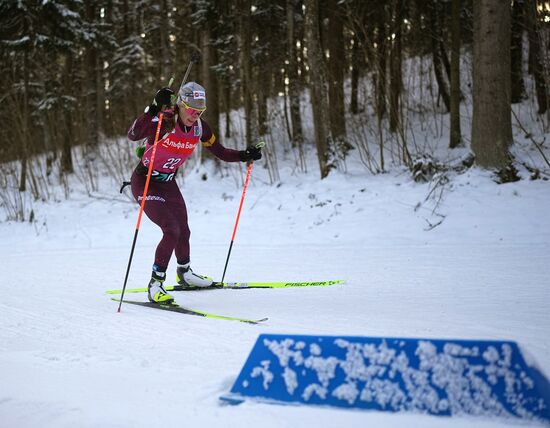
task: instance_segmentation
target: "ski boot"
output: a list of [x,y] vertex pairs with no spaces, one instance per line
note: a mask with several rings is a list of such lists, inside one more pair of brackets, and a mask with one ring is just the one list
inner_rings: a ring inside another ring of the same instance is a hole
[[150,302],[161,304],[170,304],[174,302],[174,298],[169,294],[165,291],[163,284],[166,274],[163,272],[159,272],[153,271],[151,279],[148,285],[148,298]]
[[179,285],[190,287],[208,287],[212,286],[214,282],[211,278],[199,275],[194,273],[190,267],[190,263],[182,264],[178,264],[176,272],[176,280]]

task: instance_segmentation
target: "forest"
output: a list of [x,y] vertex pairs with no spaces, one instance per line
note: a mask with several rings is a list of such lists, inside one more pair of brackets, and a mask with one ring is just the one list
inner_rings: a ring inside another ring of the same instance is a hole
[[[280,135],[284,135],[286,150],[293,151],[299,165],[307,146],[316,151],[321,179],[333,170],[345,168],[345,159],[352,151],[362,158],[367,172],[378,173],[397,163],[414,169],[415,157],[426,154],[416,147],[410,118],[423,107],[416,101],[418,87],[429,93],[432,106],[430,114],[445,117],[450,148],[468,146],[477,165],[503,172],[504,181],[516,179],[513,169],[512,105],[528,101],[537,107],[534,120],[542,123],[543,134],[548,126],[548,66],[550,3],[540,0],[484,1],[436,0],[217,0],[158,0],[0,0],[0,68],[1,159],[4,163],[2,175],[16,175],[20,192],[31,187],[38,196],[39,180],[53,171],[62,176],[75,172],[74,149],[78,147],[92,166],[98,145],[106,139],[124,136],[133,119],[150,103],[156,92],[173,78],[175,91],[193,55],[201,55],[188,77],[207,87],[208,107],[205,116],[222,144],[236,132],[229,112],[241,110],[244,124],[242,148],[273,134],[274,117],[280,118]],[[461,104],[467,96],[472,98],[473,111],[465,131],[461,130]],[[431,68],[419,84],[415,71],[406,65],[416,58]],[[45,155],[45,173],[32,165],[37,155]],[[314,128],[313,138],[305,138],[304,126]],[[312,114],[304,118],[304,103],[309,103]],[[471,85],[460,81],[464,75],[472,76]],[[544,157],[540,140],[532,142]]]

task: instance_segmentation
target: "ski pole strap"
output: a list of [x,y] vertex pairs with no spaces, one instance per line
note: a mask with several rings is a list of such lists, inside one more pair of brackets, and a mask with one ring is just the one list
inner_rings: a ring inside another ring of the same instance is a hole
[[120,189],[120,193],[122,194],[125,187],[132,184],[131,183],[130,181],[123,181],[122,185]]

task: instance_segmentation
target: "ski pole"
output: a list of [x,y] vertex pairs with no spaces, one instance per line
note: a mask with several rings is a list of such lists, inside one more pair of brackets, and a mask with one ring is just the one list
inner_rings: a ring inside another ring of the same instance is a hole
[[[161,111],[160,113],[157,127],[149,166],[141,202],[134,236],[126,272],[122,291],[117,312],[120,312],[125,290],[127,285],[127,282],[131,265],[139,231],[142,216],[145,204],[153,168],[154,161],[162,123],[164,115]],[[172,77],[169,82],[168,87],[172,85],[174,78]],[[191,66],[190,62],[186,74],[188,74]]]
[[197,64],[200,62],[201,56],[200,52],[196,51],[194,51],[191,55],[191,59],[184,76],[181,85],[182,87],[187,81],[187,79],[191,69],[192,64]]
[[[161,112],[159,116],[159,121],[157,126],[155,138],[146,180],[142,197],[142,201],[140,205],[140,209],[137,222],[126,272],[122,291],[117,313],[121,311],[121,307],[126,287],[132,260],[139,231],[142,216],[152,172],[155,154],[160,133],[161,126],[164,114]],[[198,64],[201,57],[200,53],[195,51],[191,56],[191,59],[188,65],[182,82],[182,87],[186,82],[187,78],[191,70],[192,64]],[[169,83],[169,87],[172,85],[174,78],[172,77]],[[173,104],[175,104],[175,100],[178,96],[174,96],[172,100]]]
[[[187,66],[187,70],[185,70],[185,74],[183,76],[183,81],[182,79],[181,84],[180,89],[187,81],[188,76],[189,78],[189,73],[191,70],[191,66],[194,64],[198,64],[201,59],[201,54],[198,52],[193,52],[191,55],[191,61],[189,61],[189,65]],[[178,96],[179,95],[176,94],[172,95],[172,104],[176,104],[177,98],[178,100]]]
[[149,166],[146,180],[143,192],[142,199],[139,212],[134,236],[129,259],[122,291],[117,312],[120,312],[122,303],[124,296],[132,260],[138,235],[139,229],[144,208],[149,185],[153,167],[155,155],[160,133],[161,126],[163,119],[163,114],[162,111],[159,115],[159,119],[158,123]]
[[[247,173],[242,194],[239,207],[235,224],[230,244],[227,256],[221,281],[223,283],[225,276],[228,263],[233,245],[235,238],[240,217],[247,188],[251,173],[253,162],[250,162],[248,166]],[[261,148],[265,146],[265,142],[262,141],[255,145],[256,148]]]

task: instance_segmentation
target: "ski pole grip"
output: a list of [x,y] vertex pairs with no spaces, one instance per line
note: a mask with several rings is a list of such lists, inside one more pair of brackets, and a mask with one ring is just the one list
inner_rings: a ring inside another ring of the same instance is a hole
[[194,51],[191,55],[191,60],[194,64],[198,64],[199,63],[201,59],[201,55],[199,51]]

